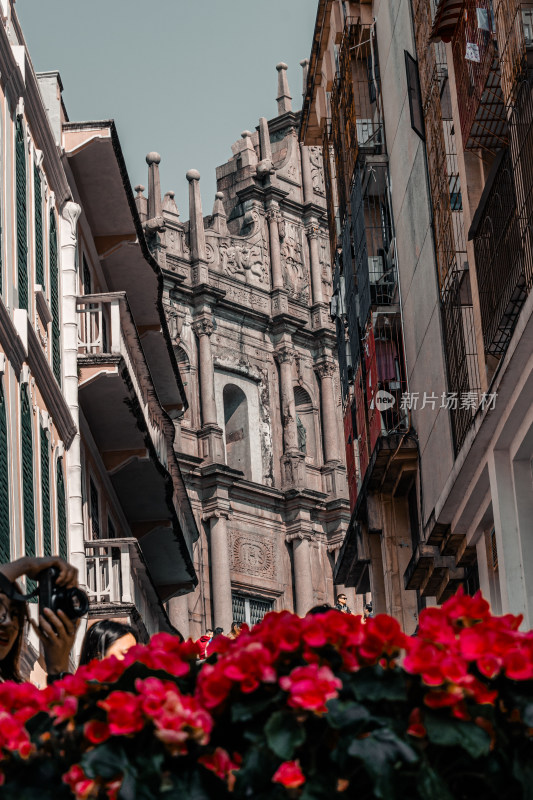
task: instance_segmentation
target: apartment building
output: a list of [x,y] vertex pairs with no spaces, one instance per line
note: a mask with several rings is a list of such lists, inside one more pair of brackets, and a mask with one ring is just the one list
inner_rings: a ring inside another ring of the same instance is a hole
[[[12,2],[0,3],[0,267],[0,558],[5,561],[21,556],[59,554],[76,564],[90,598],[90,618],[105,616],[127,619],[137,626],[141,639],[156,630],[171,629],[172,598],[193,588],[197,579],[190,552],[198,533],[174,451],[174,418],[185,412],[187,405],[162,306],[162,275],[147,248],[113,122],[70,123],[61,98],[62,82],[57,72],[35,73]],[[38,644],[31,633],[24,668],[40,678]]]
[[444,600],[461,585],[471,592],[480,586],[496,610],[522,613],[530,624],[531,562],[528,529],[533,493],[531,466],[531,389],[529,188],[531,4],[505,0],[485,1],[344,2],[321,0],[318,5],[300,134],[302,144],[323,147],[332,256],[335,261],[334,314],[343,386],[344,421],[352,519],[335,568],[336,579],[372,596],[374,607],[397,615],[408,631],[415,628],[419,608]]

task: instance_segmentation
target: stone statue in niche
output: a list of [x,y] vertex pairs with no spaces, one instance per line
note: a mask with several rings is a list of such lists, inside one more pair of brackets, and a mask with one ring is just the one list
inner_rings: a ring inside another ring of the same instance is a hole
[[317,146],[311,146],[309,149],[309,155],[313,188],[314,192],[319,195],[325,196],[325,190],[322,155],[322,148]]
[[285,237],[280,249],[281,260],[283,269],[285,287],[292,298],[306,302],[308,299],[308,282],[303,262],[303,251],[301,239],[301,229],[294,223],[289,221],[285,221]]
[[298,414],[296,416],[297,431],[298,443],[298,448],[301,453],[306,454],[307,449],[306,445],[307,433],[305,427],[302,422]]
[[252,283],[256,281],[265,284],[268,280],[267,269],[264,263],[262,248],[260,243],[254,244],[249,244],[248,242],[236,243],[234,239],[220,244],[220,256],[221,266],[223,273],[231,277],[239,277],[244,278],[244,282],[248,283]]

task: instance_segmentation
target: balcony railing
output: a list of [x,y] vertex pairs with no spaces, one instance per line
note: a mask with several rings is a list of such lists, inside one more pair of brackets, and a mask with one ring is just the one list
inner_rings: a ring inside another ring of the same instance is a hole
[[149,634],[159,629],[168,629],[168,621],[143,558],[139,543],[135,537],[85,541],[86,563],[86,581],[90,612],[97,610],[99,606],[114,606],[117,611],[122,608],[129,613],[133,606],[140,616]]
[[138,333],[128,305],[125,292],[85,295],[78,298],[77,304],[78,318],[78,357],[81,362],[91,363],[94,359],[99,362],[107,356],[120,356],[123,360],[137,398],[156,453],[161,464],[166,467],[168,462],[167,440],[162,421],[153,411],[154,404],[149,404],[149,394],[154,392],[152,381],[142,348],[138,340]]

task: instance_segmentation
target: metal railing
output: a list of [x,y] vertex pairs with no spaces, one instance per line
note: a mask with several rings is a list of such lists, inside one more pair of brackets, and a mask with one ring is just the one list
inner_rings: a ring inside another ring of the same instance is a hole
[[89,541],[85,542],[87,581],[87,591],[91,605],[104,603],[115,604],[133,604],[134,597],[130,551],[131,547],[139,547],[135,539],[107,540]]

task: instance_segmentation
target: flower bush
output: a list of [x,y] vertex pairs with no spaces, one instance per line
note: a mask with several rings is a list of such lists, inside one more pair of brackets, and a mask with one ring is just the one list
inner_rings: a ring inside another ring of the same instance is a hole
[[135,646],[121,663],[113,658],[90,664],[43,691],[28,684],[0,684],[0,795],[3,800],[186,800],[230,798],[325,800],[334,797],[450,800],[454,798],[533,798],[533,633],[519,631],[520,617],[494,617],[481,594],[471,597],[459,593],[441,607],[422,611],[417,636],[406,637],[395,620],[383,614],[368,620],[334,611],[301,619],[287,612],[273,613],[235,640],[218,637],[206,662],[199,663],[197,645],[158,633],[147,646]]

